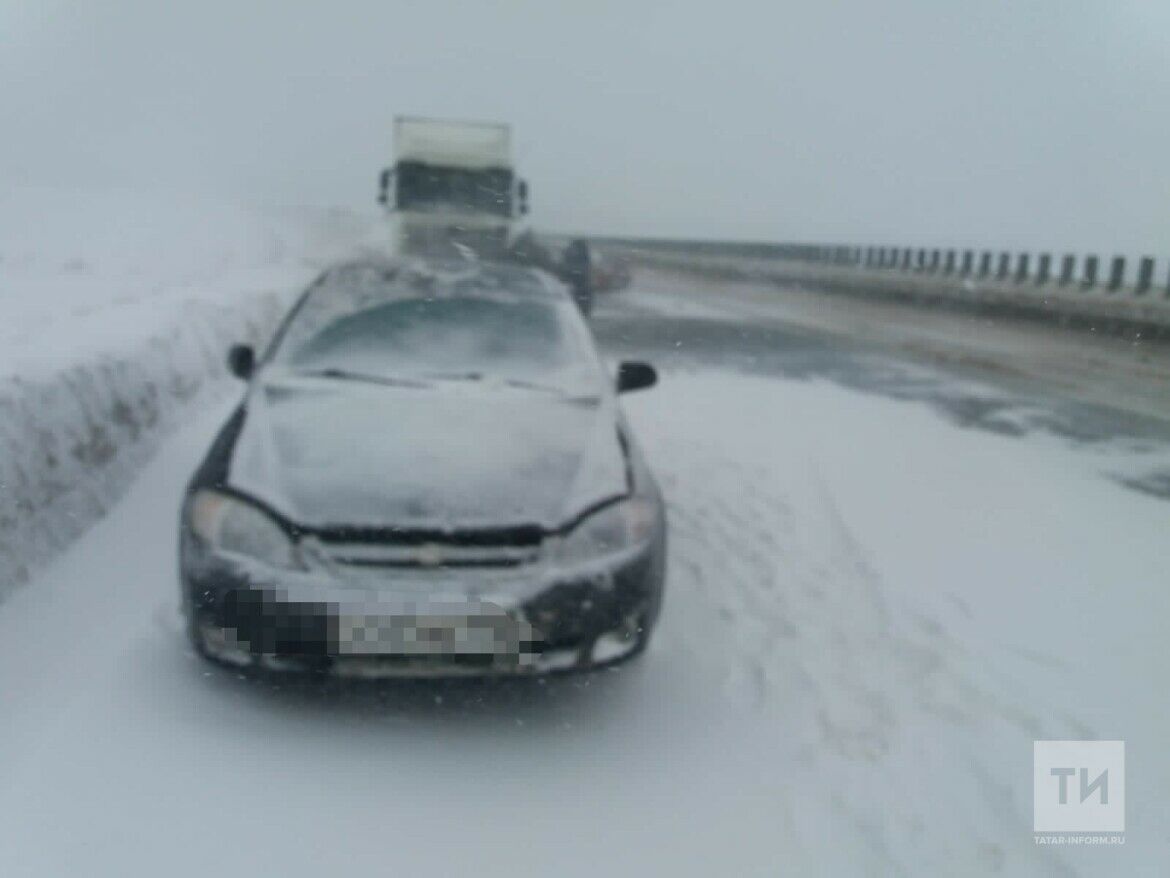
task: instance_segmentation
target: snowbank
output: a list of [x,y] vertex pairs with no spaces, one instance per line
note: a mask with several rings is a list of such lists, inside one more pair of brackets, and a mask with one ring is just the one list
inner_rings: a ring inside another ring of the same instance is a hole
[[343,212],[316,210],[249,210],[226,204],[137,195],[19,191],[0,198],[0,595],[27,577],[30,569],[69,542],[116,500],[182,405],[224,376],[224,351],[232,341],[261,341],[294,295],[326,261],[352,247],[371,228],[365,220]]

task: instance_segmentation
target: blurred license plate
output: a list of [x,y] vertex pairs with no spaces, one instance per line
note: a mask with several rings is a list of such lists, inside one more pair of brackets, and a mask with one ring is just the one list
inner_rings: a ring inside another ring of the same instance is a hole
[[452,615],[422,616],[347,615],[338,617],[338,649],[341,654],[365,655],[441,656],[446,655],[504,655],[516,652],[518,645],[515,626],[507,616],[466,616]]

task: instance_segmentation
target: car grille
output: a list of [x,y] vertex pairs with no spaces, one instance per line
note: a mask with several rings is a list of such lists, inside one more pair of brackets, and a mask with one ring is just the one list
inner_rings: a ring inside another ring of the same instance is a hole
[[324,552],[332,563],[346,567],[369,568],[441,568],[488,567],[495,568],[519,566],[533,562],[539,557],[540,544],[519,546],[511,545],[469,545],[458,543],[436,541],[403,544],[381,543],[324,543]]

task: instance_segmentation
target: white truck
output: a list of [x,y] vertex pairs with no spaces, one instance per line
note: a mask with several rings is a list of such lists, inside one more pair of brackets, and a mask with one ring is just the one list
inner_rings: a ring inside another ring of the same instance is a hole
[[520,218],[528,213],[528,190],[526,182],[516,177],[511,156],[511,133],[509,125],[399,116],[394,121],[394,165],[381,172],[378,201],[386,208],[393,227],[394,242],[398,252],[423,252],[451,242],[467,245],[480,254],[493,255],[504,252],[519,234]]

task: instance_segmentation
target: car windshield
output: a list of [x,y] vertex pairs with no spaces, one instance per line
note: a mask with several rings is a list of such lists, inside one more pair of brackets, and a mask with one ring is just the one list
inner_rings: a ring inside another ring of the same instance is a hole
[[394,278],[367,271],[342,276],[315,289],[289,324],[273,360],[289,370],[384,379],[401,379],[503,381],[515,384],[560,386],[588,375],[593,358],[573,319],[573,304],[526,283],[522,274],[511,278],[489,275],[451,280]]

